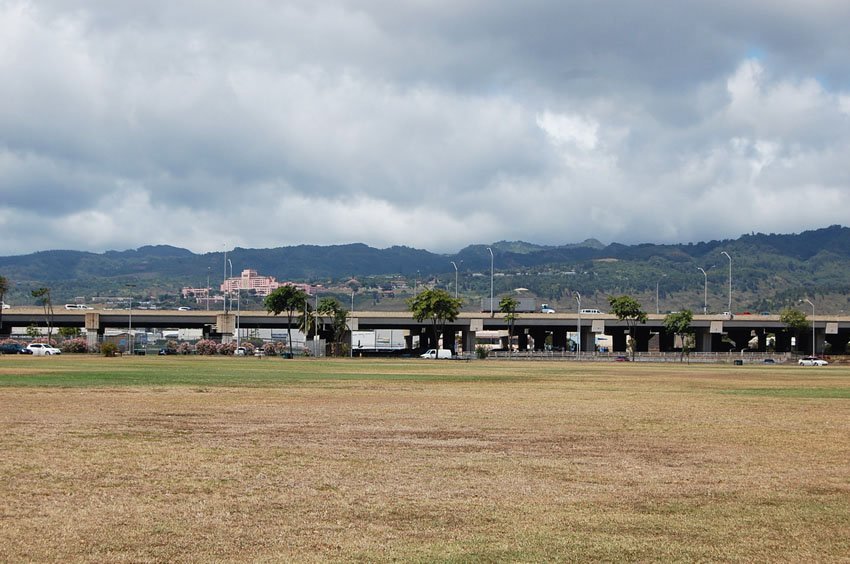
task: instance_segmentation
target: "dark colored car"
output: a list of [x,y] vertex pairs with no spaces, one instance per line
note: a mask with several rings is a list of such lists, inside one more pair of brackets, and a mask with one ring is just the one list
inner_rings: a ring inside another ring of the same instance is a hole
[[17,343],[8,343],[0,345],[0,354],[33,354],[33,352],[22,345]]
[[167,355],[176,355],[177,353],[177,349],[163,348],[159,350],[158,355],[162,356]]

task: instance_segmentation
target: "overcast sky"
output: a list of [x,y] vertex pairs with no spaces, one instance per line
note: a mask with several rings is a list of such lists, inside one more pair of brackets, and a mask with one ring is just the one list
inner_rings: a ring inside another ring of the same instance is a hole
[[52,249],[119,250],[150,244],[170,244],[201,252],[226,248],[362,242],[379,247],[401,244],[442,252],[504,239],[563,245],[593,237],[606,242],[684,242],[735,237],[752,231],[790,233],[837,223],[846,225],[850,182],[850,3],[846,0],[526,0],[522,1],[446,0],[179,0],[0,0],[0,255]]

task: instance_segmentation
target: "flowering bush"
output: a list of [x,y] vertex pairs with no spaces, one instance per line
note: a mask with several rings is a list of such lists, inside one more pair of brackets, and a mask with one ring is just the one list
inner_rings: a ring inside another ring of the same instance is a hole
[[234,355],[236,349],[236,345],[235,341],[228,343],[221,343],[217,345],[217,350],[218,354],[230,356]]
[[46,343],[50,345],[48,346],[54,347],[58,346],[56,340],[52,339],[49,340],[45,337],[39,337],[32,340],[33,343]]
[[65,353],[85,353],[90,352],[86,338],[79,337],[77,338],[67,339],[62,342],[60,346],[60,350]]
[[195,350],[190,343],[183,342],[177,345],[177,350],[178,354],[185,355],[191,354]]
[[219,343],[208,339],[204,339],[197,342],[195,346],[195,350],[197,354],[204,355],[213,355],[217,354],[218,350]]
[[5,340],[0,340],[0,345],[12,344],[26,346],[23,342],[13,339],[3,339]]
[[274,342],[266,343],[263,348],[266,355],[278,355],[289,350],[285,342],[279,341]]

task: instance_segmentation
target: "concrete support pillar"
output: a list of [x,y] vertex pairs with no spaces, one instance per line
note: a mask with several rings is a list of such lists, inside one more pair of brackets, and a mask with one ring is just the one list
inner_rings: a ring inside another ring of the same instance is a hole
[[221,342],[224,344],[228,344],[234,339],[235,333],[236,316],[230,313],[226,314],[217,314],[216,319],[217,332],[221,335]]
[[710,332],[709,328],[700,328],[695,330],[694,334],[695,338],[695,351],[700,352],[713,352],[712,341],[712,335]]
[[595,333],[591,332],[591,327],[587,326],[582,326],[581,328],[579,340],[580,344],[580,350],[583,352],[595,352]]
[[85,329],[86,344],[90,351],[95,349],[99,341],[99,337],[102,336],[102,332],[96,329]]
[[88,350],[94,350],[98,343],[102,338],[103,334],[103,330],[100,325],[100,314],[96,312],[87,312],[85,315],[85,328],[84,326]]
[[463,330],[462,333],[462,349],[464,353],[472,353],[475,351],[476,331]]

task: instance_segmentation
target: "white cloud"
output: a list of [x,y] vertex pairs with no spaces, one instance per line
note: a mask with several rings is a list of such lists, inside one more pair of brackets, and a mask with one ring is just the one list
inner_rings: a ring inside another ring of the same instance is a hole
[[503,238],[560,244],[592,237],[627,242],[711,239],[753,231],[795,231],[846,221],[837,202],[848,186],[850,72],[844,60],[850,41],[839,23],[850,16],[846,3],[753,2],[745,5],[708,1],[666,6],[651,13],[631,2],[588,3],[538,0],[533,7],[482,3],[309,2],[292,0],[271,4],[258,0],[212,6],[201,1],[138,3],[0,0],[0,254],[64,247],[99,250],[165,242],[207,252],[225,244],[249,247],[360,241],[379,246],[403,244],[443,251]]

